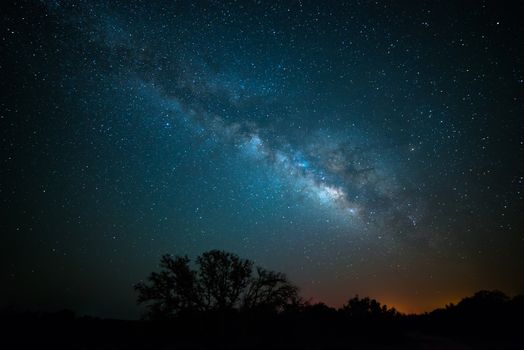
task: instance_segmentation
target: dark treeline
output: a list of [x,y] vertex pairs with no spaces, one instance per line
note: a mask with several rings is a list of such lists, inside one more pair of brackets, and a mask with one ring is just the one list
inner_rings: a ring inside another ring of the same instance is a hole
[[455,349],[474,348],[521,349],[524,342],[523,331],[524,295],[510,297],[499,291],[481,291],[454,304],[427,313],[416,315],[404,315],[372,298],[354,296],[338,309],[319,303],[312,304],[299,298],[298,289],[289,282],[284,274],[263,269],[233,254],[215,250],[202,254],[193,265],[187,257],[163,256],[159,270],[135,286],[139,303],[146,306],[145,318],[135,321],[111,320],[76,316],[71,310],[52,313],[19,312],[5,308],[0,315],[3,342],[15,341],[19,348],[44,345],[56,348],[111,349],[187,348],[198,349],[216,348],[225,349],[329,349],[333,348],[398,349]]

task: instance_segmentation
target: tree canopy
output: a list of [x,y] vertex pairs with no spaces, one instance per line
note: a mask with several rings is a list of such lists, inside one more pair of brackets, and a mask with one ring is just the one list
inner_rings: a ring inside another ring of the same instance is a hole
[[249,310],[267,310],[277,312],[292,304],[296,304],[299,300],[297,287],[289,282],[285,274],[267,270],[261,267],[255,267],[253,262],[228,252],[217,250],[211,250],[197,257],[192,268],[190,259],[186,256],[163,255],[160,262],[160,272],[151,272],[146,282],[142,281],[135,285],[135,289],[138,293],[138,303],[147,305],[150,318],[168,318],[191,313],[214,311]]

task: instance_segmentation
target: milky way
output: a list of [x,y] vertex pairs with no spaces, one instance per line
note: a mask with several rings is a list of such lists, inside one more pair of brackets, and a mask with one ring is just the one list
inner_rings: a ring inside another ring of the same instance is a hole
[[[49,6],[64,20],[76,27],[85,34],[108,55],[109,59],[119,61],[125,52],[126,79],[138,79],[138,83],[150,92],[145,95],[166,116],[178,119],[189,128],[205,134],[219,142],[228,142],[256,161],[269,163],[275,175],[286,179],[298,197],[305,196],[322,204],[330,206],[348,219],[358,218],[360,224],[369,224],[378,217],[381,225],[385,219],[387,224],[403,222],[415,225],[415,217],[420,217],[422,212],[408,208],[400,210],[413,198],[406,199],[399,193],[395,170],[379,163],[376,159],[364,159],[371,147],[375,147],[375,153],[387,152],[382,144],[371,146],[352,140],[353,135],[345,135],[343,141],[333,136],[333,130],[323,130],[324,135],[315,136],[308,145],[293,146],[277,131],[264,130],[253,121],[229,121],[223,117],[236,108],[242,113],[243,106],[256,95],[258,104],[271,104],[272,89],[257,81],[250,82],[231,74],[214,72],[210,63],[204,60],[193,65],[180,61],[176,54],[155,51],[148,42],[135,42],[132,34],[121,27],[117,17],[111,14],[111,10],[87,4],[80,4],[80,10],[54,3]],[[184,72],[180,75],[172,75],[171,71]],[[380,211],[394,213],[385,217]],[[70,11],[80,11],[73,16]],[[278,144],[272,141],[279,138]]]
[[[269,268],[286,272],[301,288],[303,296],[338,306],[353,294],[369,295],[408,311],[429,309],[479,289],[495,287],[514,293],[524,286],[512,277],[522,264],[522,134],[523,96],[522,27],[514,9],[503,9],[490,2],[462,6],[421,1],[410,5],[369,2],[328,3],[306,2],[205,2],[154,2],[30,1],[6,8],[3,69],[2,128],[3,159],[1,192],[9,220],[1,226],[8,246],[26,247],[33,259],[27,260],[18,248],[4,252],[10,257],[2,282],[14,287],[8,292],[12,301],[57,306],[56,299],[82,312],[130,317],[136,315],[131,285],[154,268],[161,253],[196,255],[214,247],[234,252]],[[39,286],[39,298],[33,297],[25,286]],[[105,283],[116,289],[113,298],[104,293]],[[101,301],[110,298],[115,306],[106,311]]]

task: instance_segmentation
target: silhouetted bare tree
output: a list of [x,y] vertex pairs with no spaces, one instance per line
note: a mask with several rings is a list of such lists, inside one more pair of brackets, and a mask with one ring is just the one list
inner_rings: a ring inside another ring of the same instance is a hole
[[174,258],[169,255],[163,255],[160,263],[161,271],[151,273],[148,278],[149,284],[142,282],[135,285],[135,289],[138,293],[138,303],[148,303],[149,315],[154,318],[168,317],[175,314],[184,313],[189,313],[201,309],[202,305],[198,297],[195,293],[197,286],[197,277],[195,271],[191,270],[189,264],[190,260],[187,256]]
[[290,284],[286,277],[283,273],[275,272],[266,270],[260,267],[256,267],[256,276],[251,279],[249,285],[244,295],[243,308],[248,309],[257,309],[282,310],[286,306],[292,304],[296,304],[299,302],[298,293],[298,289],[295,285]]
[[298,288],[290,283],[284,274],[257,267],[253,274],[253,261],[241,258],[234,254],[217,250],[213,250],[204,253],[196,259],[197,270],[190,268],[190,259],[186,257],[164,255],[160,262],[161,272],[151,272],[146,282],[140,282],[134,286],[138,294],[138,303],[147,305],[150,318],[167,318],[179,315],[208,311],[246,310],[261,309],[275,311],[280,311],[287,305],[299,302]]
[[250,283],[250,279],[253,263],[248,260],[239,258],[237,255],[219,250],[214,250],[204,253],[196,259],[199,270],[198,275],[199,279],[198,292],[205,309],[227,310],[239,306],[240,299],[240,295]]

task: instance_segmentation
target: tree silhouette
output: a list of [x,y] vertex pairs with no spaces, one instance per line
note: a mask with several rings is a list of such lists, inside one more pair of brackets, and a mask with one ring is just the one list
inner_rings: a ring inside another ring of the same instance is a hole
[[289,283],[285,275],[282,273],[266,270],[257,266],[256,271],[257,275],[251,279],[248,287],[244,295],[243,308],[250,309],[282,310],[289,305],[299,303],[298,291],[297,287]]
[[451,310],[455,317],[462,319],[467,319],[473,323],[485,321],[487,319],[501,319],[505,317],[509,307],[511,299],[501,291],[495,290],[490,291],[486,290],[482,290],[475,293],[473,296],[464,298],[453,308]]
[[153,318],[159,318],[168,317],[175,314],[186,313],[190,313],[200,309],[201,304],[195,293],[197,286],[197,278],[196,274],[189,266],[190,259],[186,256],[182,257],[178,256],[173,258],[169,255],[163,255],[160,263],[161,271],[151,273],[148,278],[149,284],[142,282],[135,285],[135,289],[138,293],[138,303],[148,303],[149,316]]
[[348,303],[343,306],[342,311],[346,316],[352,319],[368,320],[369,319],[381,319],[393,317],[398,313],[394,308],[388,309],[387,305],[381,305],[381,303],[374,299],[370,299],[369,297],[363,298],[362,299],[357,295],[348,301]]
[[206,310],[207,309],[227,310],[239,306],[240,298],[240,294],[245,290],[249,283],[253,264],[251,261],[240,258],[234,254],[217,250],[214,250],[204,253],[196,259],[199,269],[198,276],[199,278],[198,293]]
[[138,303],[147,305],[148,315],[151,318],[168,318],[200,312],[238,310],[268,310],[276,312],[283,310],[286,306],[298,302],[298,288],[290,283],[283,273],[270,271],[257,266],[253,273],[253,261],[241,258],[234,254],[217,250],[212,250],[204,253],[196,259],[196,270],[191,269],[189,257],[163,255],[160,262],[161,272],[151,272],[146,282],[140,282],[135,285],[135,289],[138,293]]

